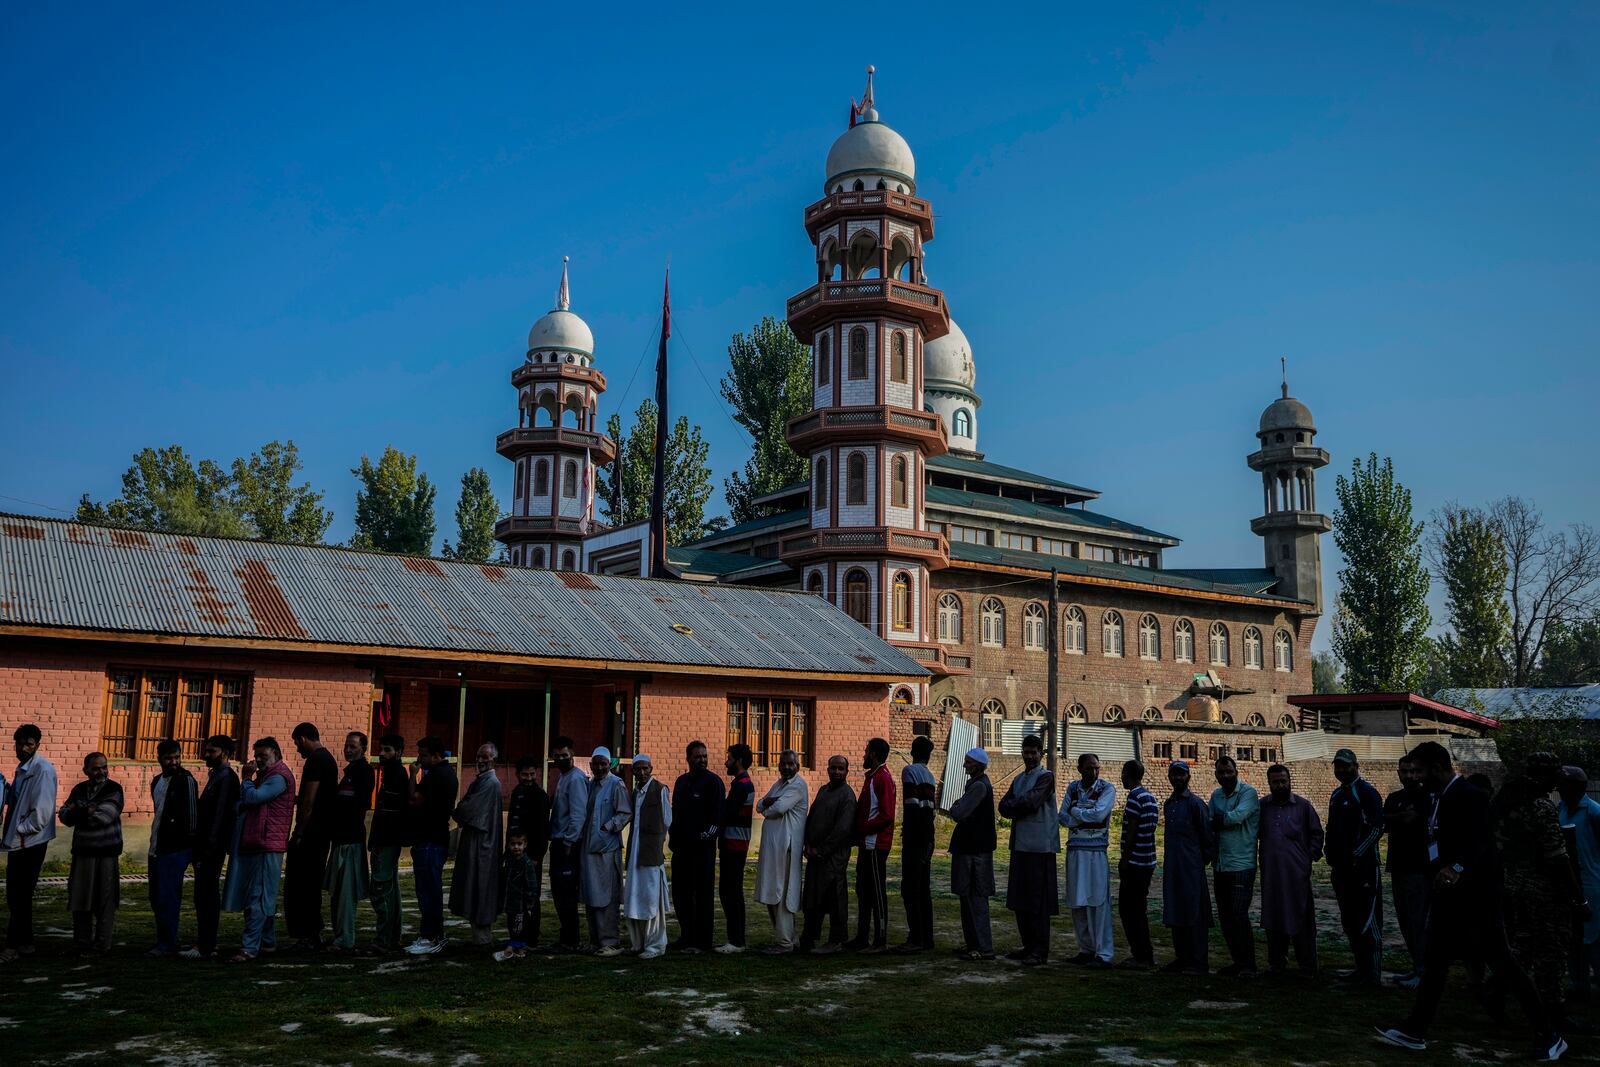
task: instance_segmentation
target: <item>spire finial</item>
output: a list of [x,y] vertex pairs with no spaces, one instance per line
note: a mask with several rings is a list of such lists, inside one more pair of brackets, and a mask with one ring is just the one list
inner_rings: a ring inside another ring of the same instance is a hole
[[1281,394],[1283,398],[1288,398],[1289,394],[1288,389],[1286,371],[1286,357],[1280,356],[1280,364],[1282,377]]
[[566,311],[570,310],[570,297],[568,273],[568,267],[569,257],[564,255],[562,273],[555,310]]
[[859,109],[862,119],[866,121],[876,121],[878,117],[875,107],[873,81],[875,66],[870,64],[867,69],[867,82],[862,101]]

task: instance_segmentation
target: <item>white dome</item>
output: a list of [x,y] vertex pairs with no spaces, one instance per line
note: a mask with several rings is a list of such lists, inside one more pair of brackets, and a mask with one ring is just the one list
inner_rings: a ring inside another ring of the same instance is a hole
[[[912,193],[915,189],[915,161],[909,145],[896,131],[879,121],[870,118],[851,127],[835,141],[826,158],[825,191],[831,192],[835,184],[841,179],[870,175],[896,179],[905,183]],[[869,188],[876,182],[867,182]]]
[[962,329],[952,319],[948,333],[941,337],[925,343],[923,348],[924,380],[929,388],[943,384],[971,390],[975,388],[975,365],[970,344]]
[[592,357],[594,346],[593,334],[586,323],[577,315],[568,310],[553,310],[542,317],[534,324],[528,336],[528,347],[529,351],[554,349],[575,352]]

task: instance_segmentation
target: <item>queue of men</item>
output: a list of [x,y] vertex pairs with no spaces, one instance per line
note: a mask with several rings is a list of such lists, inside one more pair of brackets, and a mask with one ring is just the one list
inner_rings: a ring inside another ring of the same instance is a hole
[[[383,735],[374,767],[362,732],[344,737],[342,768],[309,722],[290,735],[303,764],[298,782],[275,738],[259,738],[236,772],[230,736],[204,741],[205,784],[183,767],[179,743],[160,741],[146,869],[156,935],[147,957],[216,958],[219,912],[243,915],[239,949],[222,957],[239,965],[276,951],[280,883],[290,951],[377,954],[401,952],[400,852],[409,845],[419,917],[419,934],[404,952],[429,956],[445,948],[443,871],[456,825],[455,863],[447,907],[469,927],[473,944],[492,948],[502,914],[509,937],[493,958],[580,952],[578,906],[584,907],[590,953],[622,955],[622,920],[634,956],[747,951],[744,871],[756,818],[761,820],[755,890],[773,928],[766,954],[888,952],[887,870],[900,798],[905,954],[933,950],[931,870],[938,785],[928,765],[933,743],[919,736],[897,784],[883,738],[867,742],[859,789],[851,789],[848,757],[833,755],[815,799],[794,751],[781,753],[777,781],[756,801],[747,745],[727,749],[725,787],[701,741],[686,747],[687,769],[668,790],[647,754],[635,755],[627,784],[609,750],[595,749],[582,773],[569,738],[557,738],[550,756],[558,777],[549,796],[540,783],[541,760],[523,757],[509,802],[503,805],[494,744],[476,750],[477,775],[464,796],[441,741],[422,737],[408,771],[403,737]],[[1466,963],[1482,1007],[1498,1018],[1507,994],[1519,1001],[1540,1059],[1560,1058],[1567,1033],[1584,1032],[1565,1008],[1569,975],[1585,991],[1600,960],[1600,922],[1586,901],[1600,890],[1600,806],[1587,797],[1585,772],[1538,753],[1496,793],[1456,773],[1447,748],[1422,742],[1399,764],[1399,787],[1383,798],[1348,748],[1337,751],[1326,826],[1281,763],[1267,769],[1268,795],[1262,799],[1227,755],[1215,761],[1210,800],[1200,799],[1187,761],[1172,761],[1164,803],[1143,786],[1144,764],[1125,762],[1117,902],[1128,955],[1115,962],[1109,841],[1118,793],[1093,754],[1082,755],[1064,792],[1044,764],[1041,739],[1024,738],[1021,769],[998,791],[982,748],[965,754],[965,783],[947,813],[952,820],[950,890],[960,903],[963,960],[995,959],[991,914],[999,817],[1010,821],[1006,902],[1021,945],[1006,956],[1032,968],[1049,961],[1053,918],[1066,903],[1077,948],[1071,964],[1148,970],[1156,964],[1147,911],[1162,824],[1162,921],[1170,933],[1172,974],[1209,974],[1209,928],[1219,925],[1229,960],[1215,973],[1243,979],[1259,974],[1250,915],[1257,890],[1270,974],[1310,976],[1318,971],[1312,867],[1324,857],[1355,966],[1338,978],[1362,986],[1382,981],[1383,872],[1413,968],[1398,983],[1417,992],[1410,1014],[1377,1035],[1402,1048],[1423,1049],[1453,963]],[[3,786],[8,928],[0,965],[34,954],[33,893],[56,822],[74,829],[67,897],[76,948],[88,956],[109,951],[115,932],[125,796],[103,753],[90,753],[59,810],[55,767],[40,753],[41,731],[27,724],[14,731],[18,770]],[[198,937],[186,948],[177,943],[184,885],[191,871]],[[553,941],[539,942],[545,858],[559,929]],[[365,949],[355,943],[361,902],[372,905],[376,937]],[[857,928],[848,942],[848,873],[854,851]],[[717,882],[727,938],[713,946]],[[668,911],[678,915],[679,939],[668,944]],[[1060,885],[1061,828],[1066,828],[1065,887]]]

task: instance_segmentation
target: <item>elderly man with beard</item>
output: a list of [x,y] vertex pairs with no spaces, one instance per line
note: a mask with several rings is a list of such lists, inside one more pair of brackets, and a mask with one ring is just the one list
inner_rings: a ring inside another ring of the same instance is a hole
[[794,951],[795,917],[801,902],[804,830],[809,802],[809,786],[799,775],[799,756],[794,750],[784,750],[779,759],[779,778],[756,806],[763,819],[757,867],[756,900],[769,906],[776,942],[765,951],[768,955],[785,954]]
[[1259,850],[1262,887],[1261,925],[1266,932],[1270,974],[1279,975],[1286,972],[1289,948],[1292,943],[1297,966],[1301,976],[1312,976],[1317,972],[1316,925],[1311,877],[1312,865],[1321,857],[1324,837],[1322,823],[1312,803],[1292,792],[1290,770],[1279,763],[1268,768],[1269,798],[1261,805]]
[[[828,781],[819,791],[807,814],[804,853],[806,861],[802,899],[805,918],[798,951],[831,954],[842,951],[848,925],[848,892],[847,877],[855,827],[856,798],[848,783],[849,765],[847,757],[834,755],[827,762]],[[826,944],[816,947],[825,916],[830,922],[830,936]]]
[[1216,841],[1206,804],[1190,791],[1191,771],[1185,760],[1171,762],[1167,773],[1172,791],[1164,806],[1163,819],[1166,825],[1163,873],[1163,922],[1170,928],[1176,958],[1163,969],[1169,973],[1204,974],[1208,971],[1207,933],[1213,922],[1210,898],[1204,868],[1216,859]]
[[631,821],[633,810],[629,791],[613,772],[610,751],[603,746],[593,752],[590,763],[592,774],[587,800],[580,867],[582,900],[585,905],[591,943],[597,956],[609,957],[621,954],[618,922],[622,893],[623,860],[621,834]]
[[959,899],[964,943],[956,954],[967,961],[994,960],[989,900],[995,895],[993,854],[997,846],[995,804],[992,785],[987,775],[989,758],[986,750],[974,747],[967,752],[963,763],[968,782],[962,795],[948,811],[955,824],[950,841],[951,865],[951,891]]
[[1006,957],[1020,961],[1026,967],[1047,963],[1050,943],[1050,918],[1059,912],[1058,874],[1056,856],[1060,850],[1055,775],[1042,765],[1043,743],[1036,734],[1024,737],[1021,747],[1024,769],[1014,780],[998,807],[1000,815],[1012,820],[1010,869],[1006,905],[1014,912],[1022,946]]
[[665,785],[654,778],[653,759],[647,754],[637,754],[632,763],[635,782],[632,804],[636,816],[628,845],[623,914],[628,921],[632,948],[644,961],[662,956],[667,948],[666,921],[669,889],[665,869],[665,847],[673,816],[669,793]]
[[496,772],[497,748],[493,743],[484,743],[475,751],[476,775],[472,784],[456,806],[453,816],[459,828],[459,840],[449,902],[451,912],[471,923],[473,944],[480,947],[492,944],[494,928],[500,909],[499,904],[502,840],[502,788]]
[[1060,810],[1059,821],[1069,832],[1067,858],[1066,892],[1079,951],[1072,963],[1100,968],[1109,967],[1114,956],[1108,854],[1109,824],[1116,797],[1115,786],[1101,778],[1098,755],[1083,752],[1076,760],[1080,779],[1069,784]]
[[73,938],[80,955],[103,954],[112,947],[116,912],[120,902],[119,858],[123,850],[121,818],[124,804],[123,787],[108,778],[108,758],[101,752],[92,752],[83,759],[84,780],[74,786],[59,813],[61,823],[73,829],[67,900],[73,919]]

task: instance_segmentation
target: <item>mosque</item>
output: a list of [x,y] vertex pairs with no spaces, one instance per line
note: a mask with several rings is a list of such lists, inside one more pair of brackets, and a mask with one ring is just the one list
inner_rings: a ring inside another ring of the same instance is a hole
[[[870,69],[867,91],[852,123],[827,152],[820,199],[804,208],[803,224],[815,251],[811,284],[787,302],[788,323],[813,352],[813,409],[788,426],[788,442],[810,462],[810,478],[764,498],[765,515],[668,552],[669,567],[683,580],[806,590],[829,601],[925,666],[931,675],[892,688],[897,745],[919,732],[941,737],[953,716],[974,722],[986,747],[1008,751],[1044,722],[1052,575],[1059,581],[1057,630],[1062,716],[1070,724],[1128,728],[1146,757],[1248,753],[1251,762],[1277,757],[1283,735],[1302,725],[1288,695],[1311,692],[1310,642],[1322,610],[1320,538],[1332,525],[1317,508],[1315,472],[1329,463],[1309,408],[1283,390],[1262,412],[1245,464],[1262,479],[1262,513],[1249,524],[1262,543],[1261,567],[1176,569],[1165,564],[1180,538],[1100,511],[1100,491],[998,462],[980,450],[980,397],[975,350],[924,270],[924,248],[934,237],[934,207],[918,195],[914,152],[876,110]],[[514,566],[636,575],[650,556],[647,523],[610,529],[594,519],[595,468],[614,460],[616,447],[599,428],[598,403],[606,385],[589,327],[571,310],[564,266],[558,306],[532,326],[525,360],[511,375],[518,394],[518,424],[498,437],[497,450],[515,465],[512,512],[496,529]],[[730,719],[730,740],[748,728]]]

